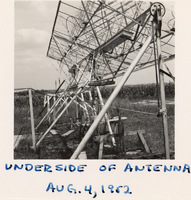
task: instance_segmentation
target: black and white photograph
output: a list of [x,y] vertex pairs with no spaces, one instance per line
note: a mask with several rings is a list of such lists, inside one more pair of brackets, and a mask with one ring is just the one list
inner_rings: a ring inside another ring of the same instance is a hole
[[15,1],[15,69],[14,112],[14,159],[136,159],[175,159],[174,129],[175,85],[174,65],[175,55],[175,21],[174,2],[118,1],[61,1],[57,2]]
[[190,37],[191,33],[190,22],[190,4],[188,0],[178,1],[139,1],[117,0],[8,0],[0,2],[1,45],[0,52],[0,89],[1,93],[0,104],[0,200],[62,200],[88,200],[92,199],[101,200],[190,200],[191,195],[190,184],[191,164],[190,131],[191,93],[190,86],[191,82]]

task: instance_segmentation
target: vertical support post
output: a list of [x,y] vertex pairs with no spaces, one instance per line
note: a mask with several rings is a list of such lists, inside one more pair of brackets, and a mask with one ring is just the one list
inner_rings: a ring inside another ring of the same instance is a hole
[[[56,107],[57,109],[56,105],[53,110],[53,122],[56,118]],[[53,100],[54,103],[52,104],[54,105],[56,101],[56,95],[54,95]]]
[[82,104],[85,109],[86,117],[88,121],[89,124],[90,120],[90,119],[87,107],[85,103],[85,101],[83,93],[81,93]]
[[74,105],[76,105],[76,122],[79,123],[79,107],[78,102]]
[[50,123],[50,97],[51,96],[47,95],[47,113],[49,113],[48,119],[49,125]]
[[165,145],[165,149],[166,159],[170,159],[170,153],[169,142],[168,129],[167,114],[166,103],[165,92],[164,75],[162,71],[163,71],[162,51],[161,48],[161,29],[162,21],[161,10],[159,7],[156,12],[156,24],[157,22],[156,28],[157,26],[156,33],[156,40],[158,56],[158,60],[159,76],[160,91],[161,101],[161,110],[163,126],[164,141]]
[[46,106],[47,100],[47,96],[45,94],[44,96],[44,108]]
[[93,100],[92,95],[90,90],[88,91],[89,95],[89,100],[92,101]]
[[[113,135],[113,130],[112,132],[111,126],[109,120],[109,118],[107,112],[105,114],[105,118],[108,128],[110,134]],[[96,86],[96,88],[98,95],[100,103],[102,107],[102,109],[104,105],[102,96],[100,90],[98,86]],[[112,138],[112,142],[113,146],[116,146],[116,144],[114,136],[112,137],[110,138]]]
[[35,152],[36,150],[36,143],[35,132],[34,121],[33,106],[32,97],[32,93],[31,89],[28,90],[29,94],[29,98],[30,112],[31,124],[32,138],[32,147]]
[[100,135],[99,146],[98,159],[102,159],[103,153],[104,142],[104,138],[105,137],[101,136]]
[[68,102],[66,106],[52,123],[49,127],[45,132],[37,143],[36,146],[38,147],[44,138],[56,123],[67,109],[75,99],[76,97],[77,99],[77,95],[81,92],[82,88],[79,88],[79,89],[75,95],[71,98],[70,102]]
[[117,86],[116,86],[114,90],[103,107],[99,114],[94,121],[90,127],[88,131],[77,148],[73,154],[70,159],[76,159],[85,146],[88,141],[97,127],[99,123],[105,114],[112,103],[113,101],[116,97],[127,80],[131,74],[137,63],[138,63],[145,51],[148,47],[152,39],[152,35],[150,36],[149,36],[140,50],[137,56],[128,68],[124,75],[121,79]]
[[[53,112],[51,111],[55,108],[54,107],[58,105],[62,99],[62,98],[64,94],[61,96],[60,96],[52,106],[49,111],[49,113],[48,111],[45,115],[36,127],[35,129],[39,129],[38,128],[50,113],[51,112]],[[58,109],[56,113],[57,114],[58,113]],[[67,97],[66,100],[67,102]]]
[[[164,137],[165,149],[166,159],[170,159],[170,153],[169,142],[168,129],[167,114],[166,103],[165,92],[164,75],[162,71],[160,71],[159,76],[160,89],[161,103],[161,109],[163,124],[163,131]],[[158,56],[158,64],[159,70],[163,70],[163,65],[161,57],[161,43],[160,38],[157,38],[157,42]]]

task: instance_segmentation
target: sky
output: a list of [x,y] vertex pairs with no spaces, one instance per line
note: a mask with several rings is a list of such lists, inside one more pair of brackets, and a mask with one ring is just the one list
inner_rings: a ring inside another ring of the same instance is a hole
[[[58,69],[58,64],[53,60],[47,57],[46,56],[47,51],[52,29],[57,9],[58,1],[15,1],[15,19],[14,36],[15,40],[14,57],[14,88],[23,88],[46,89],[55,89],[55,83],[60,77]],[[154,67],[153,67],[132,74],[126,84],[136,84],[151,83],[155,82],[155,76]],[[168,66],[174,75],[174,62],[168,62]],[[165,77],[165,81],[167,82],[171,81],[171,79]],[[79,3],[79,1],[74,4]]]

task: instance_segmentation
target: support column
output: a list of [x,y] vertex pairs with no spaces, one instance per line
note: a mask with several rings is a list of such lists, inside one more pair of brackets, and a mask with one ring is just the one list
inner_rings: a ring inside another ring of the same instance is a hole
[[159,78],[160,89],[161,105],[161,110],[160,110],[162,117],[163,132],[164,136],[165,149],[166,159],[170,159],[170,155],[169,140],[168,130],[167,113],[166,105],[165,90],[164,78],[163,69],[162,53],[161,44],[161,29],[162,23],[161,8],[158,8],[156,11],[156,15],[154,19],[154,23],[156,23],[156,40],[158,56],[158,60]]
[[[116,144],[112,129],[111,128],[110,121],[109,123],[109,118],[107,112],[105,114],[105,118],[108,128],[109,132],[112,136],[111,137],[113,146],[116,146]],[[102,97],[100,90],[98,86],[96,86],[96,88],[98,95],[100,103],[102,107],[102,109],[104,105]]]
[[134,69],[136,65],[139,61],[146,50],[151,42],[152,38],[152,34],[151,36],[149,36],[140,50],[137,56],[130,65],[118,84],[112,93],[103,107],[99,114],[94,121],[90,127],[88,131],[75,151],[71,157],[71,159],[76,159],[85,146],[88,141],[97,127],[99,123],[104,116],[110,106],[116,97],[127,80],[131,74]]
[[[53,122],[56,118],[56,111],[57,107],[55,106],[53,110]],[[54,103],[52,104],[54,105],[56,101],[56,95],[54,95],[53,100]]]
[[67,103],[67,104],[61,112],[57,117],[55,120],[49,127],[45,132],[37,143],[36,146],[38,147],[44,138],[56,123],[67,109],[76,98],[79,93],[81,92],[82,88],[79,88],[79,89],[76,93],[71,99],[70,102]]
[[34,120],[33,107],[32,96],[32,92],[30,88],[28,92],[29,92],[29,98],[30,112],[31,124],[32,138],[32,147],[35,152],[36,150],[36,142],[35,133]]
[[50,110],[50,97],[51,96],[47,95],[47,113],[49,113],[48,119],[49,125],[51,121],[50,116],[51,115]]

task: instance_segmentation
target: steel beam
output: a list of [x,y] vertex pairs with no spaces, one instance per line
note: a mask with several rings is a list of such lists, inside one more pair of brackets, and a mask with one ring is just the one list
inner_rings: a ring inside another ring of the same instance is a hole
[[107,111],[114,100],[129,77],[131,74],[136,65],[139,61],[144,53],[148,47],[152,39],[152,35],[150,36],[149,36],[144,44],[140,50],[137,56],[131,64],[125,73],[121,80],[116,87],[110,96],[107,101],[98,115],[95,120],[90,127],[88,131],[75,151],[71,157],[71,159],[76,159],[87,143],[90,138],[97,127],[99,123],[104,116]]

